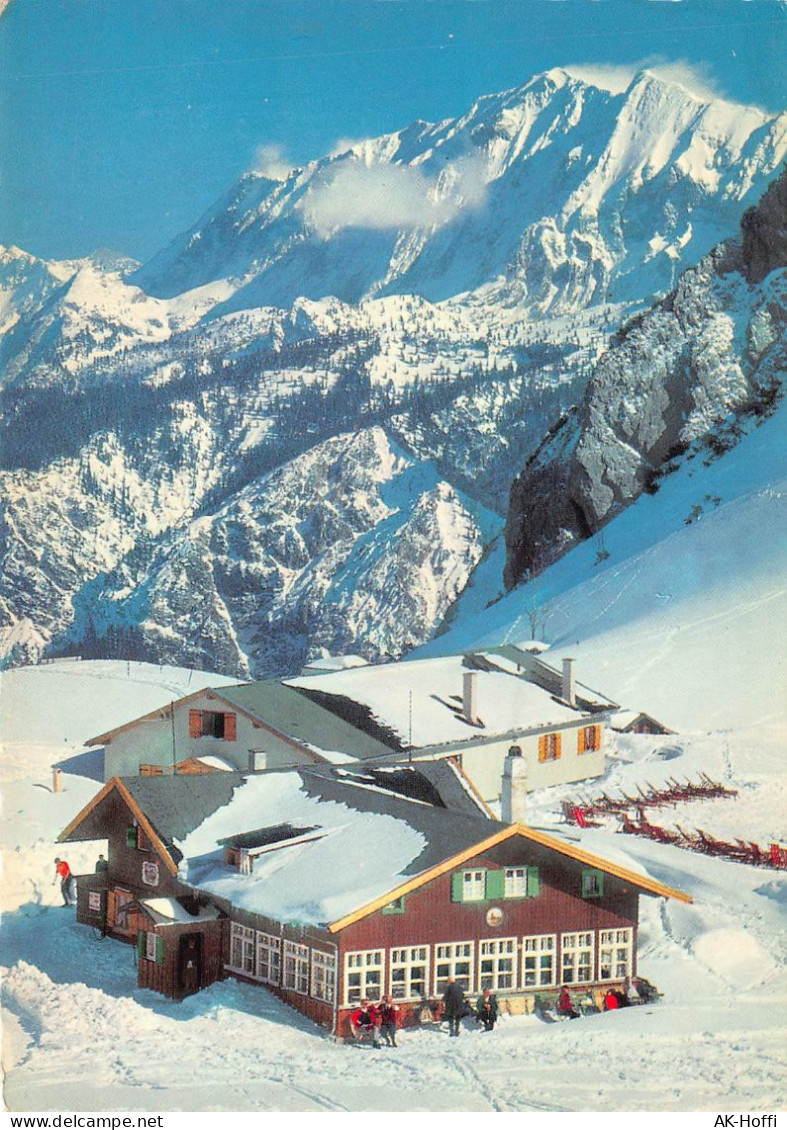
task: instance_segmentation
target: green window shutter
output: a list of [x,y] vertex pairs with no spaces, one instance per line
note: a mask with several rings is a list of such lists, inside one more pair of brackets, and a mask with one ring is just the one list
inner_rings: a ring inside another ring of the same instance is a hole
[[526,887],[527,893],[527,897],[537,897],[540,893],[540,880],[538,867],[534,866],[527,866],[527,882]]
[[382,907],[382,914],[386,915],[403,914],[405,910],[405,896],[401,896]]
[[451,898],[453,902],[463,902],[463,872],[457,872],[452,875],[451,884]]
[[160,965],[164,964],[164,939],[160,936],[156,936],[156,964]]
[[144,958],[146,954],[147,932],[140,929],[138,933],[137,945],[138,957],[140,958]]
[[137,844],[137,828],[134,824],[127,827],[126,834],[126,847],[136,848]]
[[598,898],[603,897],[604,889],[604,872],[596,869],[586,869],[582,871],[581,890],[583,898]]
[[505,894],[505,872],[502,870],[489,870],[486,874],[485,894],[487,900],[493,900],[502,899]]

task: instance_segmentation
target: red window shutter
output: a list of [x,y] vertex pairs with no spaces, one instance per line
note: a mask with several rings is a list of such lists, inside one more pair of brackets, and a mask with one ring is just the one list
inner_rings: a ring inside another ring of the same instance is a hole
[[196,738],[200,737],[202,733],[201,718],[201,711],[192,708],[189,712],[189,734],[190,738]]
[[236,723],[236,713],[227,713],[224,717],[224,736],[226,741],[235,741],[237,736]]

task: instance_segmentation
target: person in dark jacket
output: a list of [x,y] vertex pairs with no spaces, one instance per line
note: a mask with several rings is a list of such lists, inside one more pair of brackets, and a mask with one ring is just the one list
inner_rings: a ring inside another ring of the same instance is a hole
[[449,1028],[449,1035],[458,1037],[460,1021],[469,1012],[462,987],[456,983],[455,977],[449,977],[443,996],[443,1017],[448,1020]]
[[109,864],[104,855],[100,853],[95,864],[95,874],[104,874],[108,872],[109,868]]
[[492,1031],[499,1014],[498,1004],[495,996],[489,988],[485,988],[482,994],[478,998],[476,1004],[476,1015],[479,1022],[483,1024],[485,1032]]
[[378,1013],[381,1023],[381,1033],[385,1040],[387,1046],[396,1047],[396,1032],[398,1020],[399,1009],[390,996],[386,995],[382,999],[378,1007]]

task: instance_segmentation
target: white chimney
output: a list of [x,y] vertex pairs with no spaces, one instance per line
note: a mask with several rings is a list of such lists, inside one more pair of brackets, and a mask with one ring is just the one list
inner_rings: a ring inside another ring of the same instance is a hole
[[511,746],[505,759],[502,781],[501,808],[501,818],[504,823],[525,823],[527,799],[526,763],[519,746]]
[[574,670],[574,658],[564,658],[562,662],[562,698],[570,707],[576,707],[576,694]]
[[471,724],[476,724],[477,720],[477,672],[473,671],[466,671],[463,675],[463,715],[466,721]]
[[260,750],[249,750],[248,767],[250,771],[255,772],[262,771],[267,768],[267,752]]

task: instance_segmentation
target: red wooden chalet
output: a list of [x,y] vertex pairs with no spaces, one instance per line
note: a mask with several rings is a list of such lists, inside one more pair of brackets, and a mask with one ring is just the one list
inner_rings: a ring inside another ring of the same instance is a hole
[[410,767],[313,767],[282,771],[113,779],[61,834],[61,841],[108,839],[108,872],[78,877],[77,920],[137,946],[139,983],[178,999],[227,975],[262,984],[333,1033],[344,1034],[356,1002],[389,993],[400,1002],[405,1023],[440,998],[451,975],[472,996],[487,986],[512,1005],[538,993],[553,995],[561,984],[589,990],[618,984],[635,973],[639,894],[690,900],[689,896],[523,824],[503,824],[488,817],[452,763],[442,761]]

